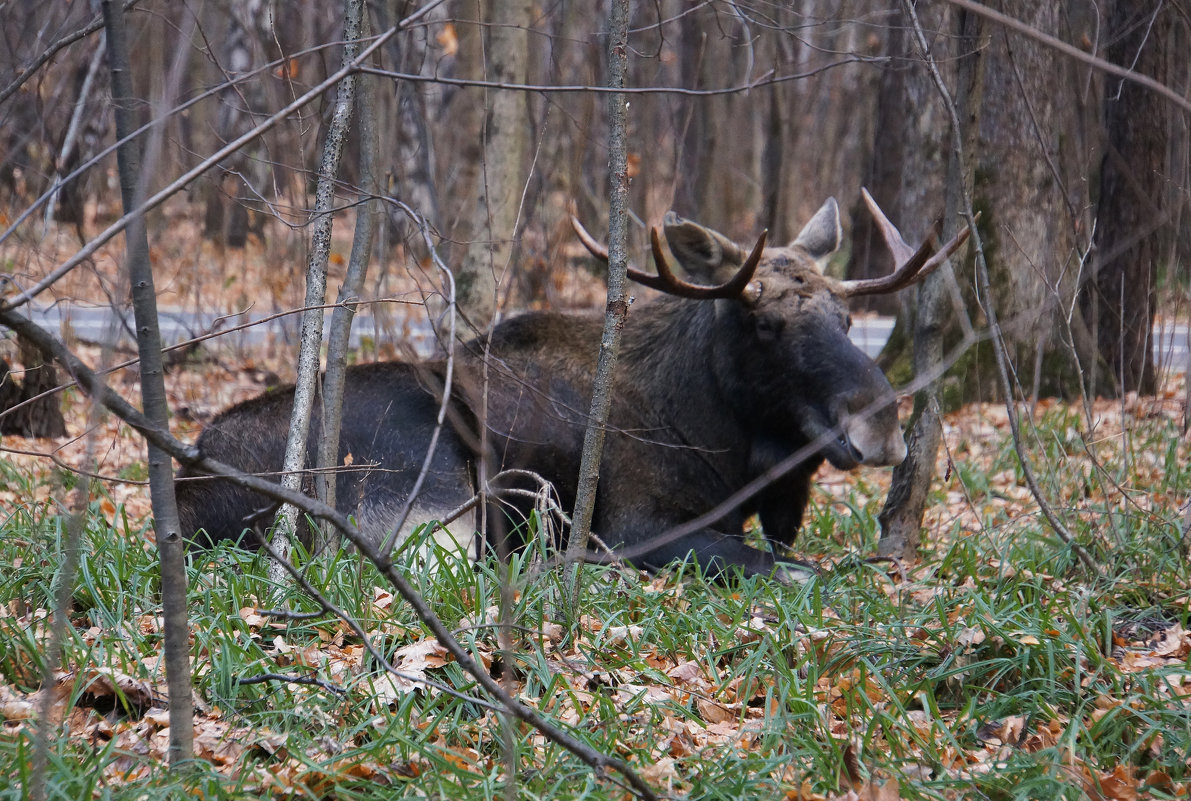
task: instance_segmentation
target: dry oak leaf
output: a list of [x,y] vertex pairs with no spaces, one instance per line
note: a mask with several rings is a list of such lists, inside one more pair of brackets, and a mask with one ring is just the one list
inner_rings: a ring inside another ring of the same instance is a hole
[[118,671],[94,669],[82,674],[86,693],[98,699],[112,698],[113,703],[119,703],[121,695],[131,706],[143,709],[153,706],[153,686],[147,682]]
[[259,629],[266,625],[268,621],[265,617],[259,614],[255,606],[246,606],[237,611],[240,618],[248,625],[250,629]]
[[36,706],[33,700],[29,697],[14,691],[6,685],[0,685],[0,718],[7,722],[31,719],[36,715]]
[[1169,628],[1155,634],[1151,639],[1149,643],[1152,648],[1152,656],[1182,659],[1191,654],[1191,632],[1186,631],[1182,626],[1176,623]]
[[653,764],[639,768],[639,773],[643,779],[654,784],[664,784],[668,787],[672,786],[674,782],[680,779],[675,766],[677,761],[672,757],[663,757]]
[[449,660],[450,656],[445,647],[435,639],[429,638],[403,646],[394,653],[391,662],[401,675],[386,673],[370,678],[367,682],[374,696],[382,703],[391,703],[401,696],[405,695],[421,687],[434,694],[439,691],[427,683],[426,670],[443,667]]
[[727,705],[707,699],[699,698],[696,702],[696,706],[702,719],[710,724],[724,723],[737,720],[740,713],[740,704]]
[[450,655],[446,648],[437,639],[427,638],[402,647],[395,652],[393,658],[393,663],[399,666],[403,672],[416,671],[423,671],[427,669],[443,667],[450,659]]
[[1092,798],[1101,801],[1136,801],[1139,797],[1137,781],[1128,767],[1124,765],[1118,765],[1112,772],[1097,772],[1093,774],[1085,765],[1083,780],[1084,789]]
[[685,685],[699,683],[702,681],[703,673],[699,662],[692,660],[691,661],[683,662],[667,671],[666,675],[679,684]]

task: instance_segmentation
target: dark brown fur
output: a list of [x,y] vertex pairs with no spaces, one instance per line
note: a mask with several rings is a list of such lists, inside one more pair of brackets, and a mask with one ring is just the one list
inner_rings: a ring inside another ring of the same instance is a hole
[[[746,516],[758,512],[767,538],[777,545],[791,544],[801,524],[814,472],[825,458],[845,469],[861,464],[895,464],[904,454],[891,388],[878,367],[848,340],[849,317],[839,284],[823,275],[820,264],[839,244],[838,211],[830,200],[791,246],[766,250],[753,278],[757,297],[709,300],[664,297],[633,308],[625,325],[592,528],[610,546],[636,546],[715,507],[748,482],[817,438],[827,437],[818,454],[792,469],[758,496],[711,526],[649,552],[637,561],[654,569],[692,554],[709,570],[767,574],[783,568],[772,552],[748,547],[741,536]],[[513,317],[464,349],[457,362],[456,418],[486,421],[492,474],[506,467],[530,470],[552,482],[566,510],[573,505],[602,321],[596,314],[534,313]],[[438,405],[413,367],[374,365],[354,369],[347,379],[356,399],[345,408],[345,430],[357,460],[406,466],[425,450]],[[719,282],[741,264],[742,254],[718,234],[672,216],[665,227],[670,249],[689,274],[704,284]],[[289,394],[272,404],[242,405],[222,414],[198,442],[202,452],[234,463],[232,443],[256,430],[288,425]],[[183,499],[184,521],[215,539],[239,535],[239,525],[260,502],[224,491],[219,498]],[[431,507],[440,508],[471,491],[451,492],[450,481],[470,459],[477,432],[448,428],[441,440]],[[385,478],[384,492],[397,498],[413,484],[405,467]],[[257,470],[280,464],[280,456],[273,451],[244,465]],[[347,493],[346,512],[374,502],[366,495]],[[521,503],[509,523],[519,525],[529,510]],[[441,377],[442,365],[421,365],[422,373]],[[377,435],[377,447],[360,445]],[[480,404],[486,379],[487,407]]]

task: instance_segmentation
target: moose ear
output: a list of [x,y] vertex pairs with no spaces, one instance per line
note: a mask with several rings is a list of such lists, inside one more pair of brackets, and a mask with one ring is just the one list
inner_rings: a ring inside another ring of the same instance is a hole
[[837,201],[831,196],[820,208],[798,235],[792,245],[801,247],[813,258],[822,265],[840,246],[842,241],[842,232]]
[[665,215],[663,226],[667,243],[673,256],[690,276],[701,283],[708,284],[720,283],[727,277],[733,276],[745,256],[740,247],[722,234],[679,216],[671,210]]

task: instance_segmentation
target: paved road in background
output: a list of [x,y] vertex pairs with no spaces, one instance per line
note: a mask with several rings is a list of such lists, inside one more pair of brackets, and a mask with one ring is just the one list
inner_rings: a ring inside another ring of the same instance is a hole
[[[434,350],[434,339],[424,316],[418,307],[396,306],[387,329],[378,328],[378,320],[364,314],[359,314],[353,327],[352,344],[358,346],[365,338],[374,342],[411,345],[420,355],[429,355]],[[266,314],[253,313],[226,319],[221,328],[220,342],[235,347],[245,347],[270,342],[297,342],[299,315],[291,314],[236,331],[228,329],[264,318]],[[64,320],[68,320],[75,336],[83,341],[100,342],[110,340],[108,308],[60,305],[33,309],[33,316],[36,321],[56,332],[60,331]],[[1191,339],[1191,331],[1187,325],[1160,323],[1154,327],[1156,360],[1159,365],[1181,371],[1187,369]],[[185,341],[210,329],[217,316],[213,314],[161,311],[162,340],[167,346]],[[850,333],[852,340],[870,356],[875,356],[887,341],[894,324],[893,318],[857,318]],[[119,334],[118,341],[130,347],[134,347],[130,314],[128,324]],[[329,326],[330,311],[325,318]]]
[[[1160,368],[1177,370],[1181,372],[1187,370],[1189,363],[1189,348],[1191,348],[1191,326],[1160,322],[1153,327],[1155,361]],[[879,317],[855,320],[849,337],[863,350],[871,356],[876,356],[884,345],[893,330],[894,318]]]

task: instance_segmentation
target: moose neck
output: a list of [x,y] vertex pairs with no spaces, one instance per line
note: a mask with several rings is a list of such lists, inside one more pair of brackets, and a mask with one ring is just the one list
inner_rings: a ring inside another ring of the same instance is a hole
[[716,313],[716,301],[663,297],[653,301],[630,314],[623,334],[621,364],[624,379],[618,379],[618,386],[633,388],[649,406],[666,414],[670,422],[683,421],[682,427],[697,426],[703,430],[702,438],[715,431],[714,439],[737,439],[744,434],[743,417],[748,411],[742,408],[740,395],[726,392],[723,376],[731,367],[720,362],[731,358],[723,344],[724,322]]

